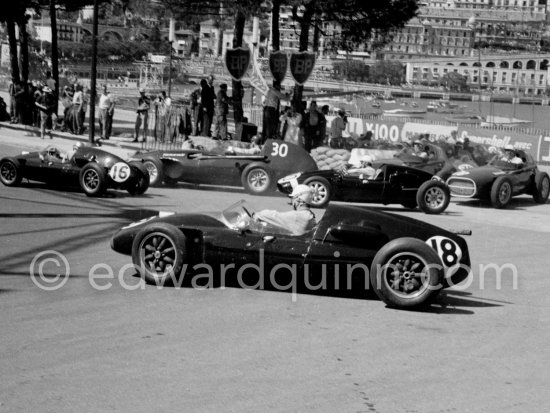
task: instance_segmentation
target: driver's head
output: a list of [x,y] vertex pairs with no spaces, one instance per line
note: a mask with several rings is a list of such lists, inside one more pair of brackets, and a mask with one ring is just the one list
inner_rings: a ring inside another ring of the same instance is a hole
[[75,150],[75,151],[82,147],[84,147],[84,144],[81,142],[76,142],[73,146],[73,150]]
[[296,209],[301,206],[309,206],[313,199],[313,189],[307,185],[301,184],[295,187],[292,192],[289,196],[290,196],[292,202],[292,206]]
[[516,156],[516,153],[514,148],[513,145],[507,144],[509,145],[505,145],[504,149],[504,153],[508,158],[512,158]]

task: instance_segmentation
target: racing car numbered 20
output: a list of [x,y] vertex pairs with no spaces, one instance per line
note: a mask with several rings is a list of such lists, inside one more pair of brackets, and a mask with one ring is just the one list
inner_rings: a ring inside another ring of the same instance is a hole
[[109,188],[127,190],[130,195],[142,195],[149,188],[149,175],[147,170],[141,162],[126,162],[119,157],[103,150],[80,143],[74,145],[74,151],[65,153],[51,145],[41,151],[33,152],[24,152],[20,155],[12,157],[5,157],[0,160],[0,179],[5,186],[18,186],[23,179],[41,182],[57,186],[74,187],[80,187],[87,196],[100,196]]
[[[214,275],[217,269],[231,277],[234,272],[253,263],[264,270],[258,276],[263,277],[274,268],[284,266],[297,269],[296,280],[302,286],[305,279],[327,276],[326,285],[334,285],[337,277],[349,277],[342,268],[359,267],[363,269],[351,274],[362,286],[374,291],[389,306],[406,309],[423,306],[431,302],[442,289],[460,283],[470,274],[470,260],[467,243],[458,233],[406,217],[357,206],[330,205],[315,227],[303,235],[292,235],[283,228],[254,219],[253,209],[241,200],[218,214],[187,214],[164,213],[127,225],[114,234],[111,240],[111,248],[117,252],[130,256],[137,271],[147,282],[159,285],[176,282],[182,285],[182,277],[201,274],[207,265]],[[341,279],[339,285],[349,285]],[[337,265],[341,270],[335,271]]]

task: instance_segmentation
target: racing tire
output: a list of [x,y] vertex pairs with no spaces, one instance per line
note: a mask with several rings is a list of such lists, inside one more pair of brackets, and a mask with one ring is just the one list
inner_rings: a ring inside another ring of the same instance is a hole
[[418,239],[409,237],[404,237],[392,240],[383,246],[374,257],[371,267],[370,276],[370,285],[381,300],[388,306],[403,309],[413,309],[425,306],[432,302],[443,287],[444,273],[441,261],[436,251],[424,242]]
[[21,166],[18,160],[14,158],[5,158],[0,161],[0,179],[5,186],[17,186],[21,183],[22,179],[22,175]]
[[440,214],[446,210],[450,202],[450,191],[448,186],[440,180],[433,179],[423,183],[418,189],[416,197],[417,203],[420,209],[427,214]]
[[149,187],[150,183],[150,179],[148,171],[143,165],[139,164],[133,164],[136,168],[136,175],[132,183],[128,186],[127,190],[129,194],[133,196],[137,196],[141,195],[145,193]]
[[241,181],[243,186],[248,193],[255,195],[262,195],[272,189],[273,181],[271,171],[263,165],[255,164],[251,164],[244,168],[241,177]]
[[312,207],[323,208],[327,206],[332,196],[332,188],[328,180],[322,177],[312,177],[305,180],[304,184],[309,186],[313,191],[313,196],[311,204]]
[[549,175],[545,172],[537,172],[534,179],[534,186],[533,197],[534,201],[538,204],[544,204],[546,203],[550,193],[550,179]]
[[147,170],[149,174],[149,181],[150,181],[149,185],[153,187],[161,186],[164,179],[163,165],[161,161],[157,159],[153,158],[148,158],[143,160],[143,165]]
[[499,176],[493,183],[490,194],[490,200],[493,207],[499,209],[507,207],[510,203],[512,199],[513,193],[513,188],[511,180],[505,176]]
[[80,171],[79,180],[80,186],[87,196],[94,197],[100,196],[106,191],[107,187],[107,176],[105,170],[101,166],[96,163],[89,163],[84,166]]
[[147,226],[136,235],[132,245],[132,261],[137,272],[147,283],[159,286],[170,285],[179,285],[179,278],[187,257],[186,250],[186,237],[179,229],[172,225],[164,223],[160,223]]

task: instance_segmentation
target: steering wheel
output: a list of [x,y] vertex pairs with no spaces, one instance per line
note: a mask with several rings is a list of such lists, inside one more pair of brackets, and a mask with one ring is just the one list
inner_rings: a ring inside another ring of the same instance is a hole
[[246,214],[250,217],[252,217],[252,215],[248,209],[246,207],[242,206],[242,208]]

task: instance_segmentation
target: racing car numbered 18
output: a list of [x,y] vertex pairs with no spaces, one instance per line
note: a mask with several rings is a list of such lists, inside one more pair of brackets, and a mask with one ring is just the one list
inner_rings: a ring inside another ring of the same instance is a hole
[[301,170],[309,171],[317,169],[317,165],[311,156],[302,148],[291,143],[274,140],[267,140],[261,149],[257,148],[256,153],[252,150],[240,150],[226,147],[223,151],[209,151],[201,149],[189,149],[156,151],[137,154],[132,158],[143,162],[150,174],[152,186],[157,186],[163,182],[168,183],[182,182],[207,185],[234,186],[243,186],[248,193],[259,195],[274,189],[277,179],[294,172]]
[[41,151],[33,152],[24,152],[20,155],[13,157],[5,157],[0,160],[0,179],[5,186],[18,186],[24,178],[33,181],[42,182],[57,186],[74,187],[80,187],[87,196],[100,196],[109,188],[127,190],[130,195],[142,195],[149,188],[149,175],[147,170],[141,162],[126,162],[119,157],[108,152],[97,148],[78,143],[74,147],[74,153],[64,153],[54,146],[50,145]]
[[[159,285],[174,282],[181,283],[183,277],[196,275],[209,266],[213,273],[217,269],[238,271],[240,267],[254,263],[265,272],[261,276],[282,265],[298,269],[296,280],[302,286],[305,279],[318,277],[322,274],[328,276],[327,285],[335,285],[337,277],[348,277],[344,270],[336,271],[335,267],[347,268],[356,264],[364,269],[350,274],[375,293],[389,306],[406,309],[423,306],[431,302],[442,289],[460,283],[470,274],[470,260],[467,243],[459,234],[410,218],[358,206],[330,205],[316,226],[310,232],[296,236],[274,225],[255,221],[253,211],[243,200],[216,215],[189,213],[184,214],[164,213],[127,225],[114,234],[111,240],[111,248],[116,252],[130,256],[137,271],[147,282]],[[339,285],[347,285],[342,280]]]
[[320,208],[324,207],[332,200],[352,202],[392,204],[400,204],[413,210],[417,206],[427,214],[439,214],[445,211],[449,204],[450,194],[447,185],[439,179],[435,179],[431,173],[415,168],[402,165],[381,163],[382,161],[373,163],[365,169],[347,167],[340,170],[322,170],[310,172],[300,172],[285,177],[279,180],[277,185],[280,192],[290,194],[293,187],[299,184],[309,185],[314,191],[312,206]]

